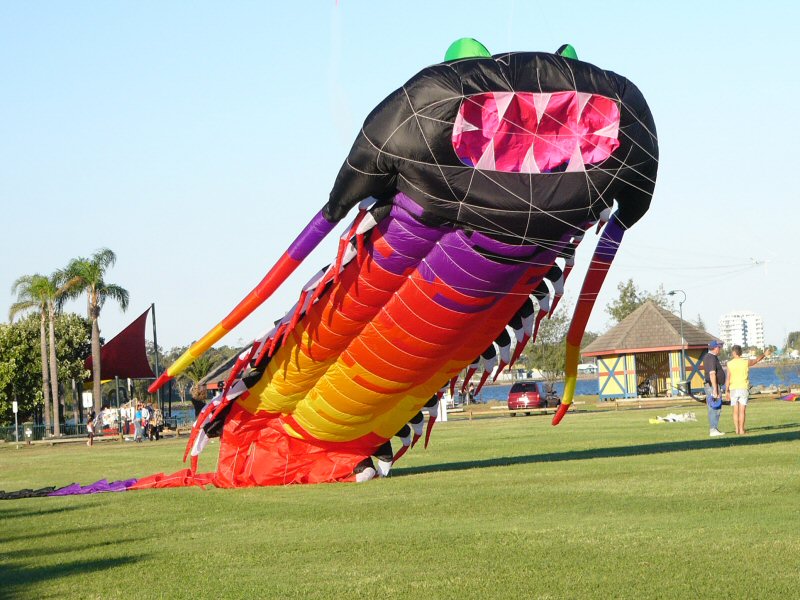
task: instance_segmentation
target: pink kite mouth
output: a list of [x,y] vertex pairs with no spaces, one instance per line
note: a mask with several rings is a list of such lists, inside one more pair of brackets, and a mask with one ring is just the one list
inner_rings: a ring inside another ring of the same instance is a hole
[[615,101],[600,95],[570,91],[550,93],[514,92],[491,92],[478,94],[464,98],[454,124],[452,139],[453,148],[463,164],[484,170],[519,173],[581,172],[587,165],[599,163],[609,157],[619,145],[620,110]]

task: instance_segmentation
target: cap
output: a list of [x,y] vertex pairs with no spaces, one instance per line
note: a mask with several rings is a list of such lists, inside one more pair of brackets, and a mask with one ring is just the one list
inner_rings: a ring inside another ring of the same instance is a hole
[[721,348],[723,347],[723,343],[717,340],[712,340],[708,345],[708,350],[712,350],[716,348]]

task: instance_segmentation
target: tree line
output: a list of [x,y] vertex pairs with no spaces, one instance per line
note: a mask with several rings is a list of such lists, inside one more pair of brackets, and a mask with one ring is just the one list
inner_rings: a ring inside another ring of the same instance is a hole
[[[63,413],[62,403],[67,390],[63,382],[74,380],[82,383],[89,375],[83,365],[89,351],[93,358],[92,389],[94,409],[99,410],[102,402],[100,372],[101,367],[99,318],[105,302],[113,299],[125,312],[129,303],[129,292],[120,286],[106,281],[106,273],[115,264],[116,255],[105,247],[87,258],[77,258],[48,276],[37,274],[20,276],[13,284],[12,293],[17,297],[9,312],[10,324],[0,324],[0,422],[13,422],[11,402],[17,399],[23,420],[39,413],[48,430],[59,436]],[[539,369],[547,380],[555,381],[563,377],[565,366],[565,342],[570,323],[571,305],[563,301],[556,313],[541,322],[536,343],[528,346],[521,361],[526,367]],[[203,401],[208,397],[204,380],[214,367],[233,357],[240,350],[227,346],[211,349],[171,384],[180,401],[194,400]],[[653,293],[641,290],[630,279],[617,286],[618,296],[604,308],[614,323],[618,323],[646,302],[651,301],[668,310],[673,307],[662,285]],[[87,317],[83,318],[73,314],[61,314],[65,302],[86,294]],[[165,353],[159,348],[162,364],[169,364],[181,356],[188,346],[174,347]],[[800,347],[800,332],[792,332],[786,342],[789,348]],[[581,344],[585,346],[598,337],[598,333],[587,331]],[[153,365],[155,348],[149,343],[148,355]],[[698,314],[695,324],[702,329],[706,327]],[[146,384],[140,382],[140,393],[146,393]]]
[[[553,382],[563,378],[566,366],[566,337],[571,321],[572,306],[569,301],[561,303],[555,313],[541,321],[536,342],[528,346],[523,355],[527,367],[538,369],[546,381]],[[662,308],[672,311],[673,306],[662,284],[654,293],[639,289],[631,279],[617,285],[618,296],[607,304],[605,310],[614,325],[622,321],[646,302],[650,301]],[[597,332],[585,331],[581,345],[585,347],[601,335]],[[702,329],[706,328],[699,314],[695,324]]]
[[[540,370],[545,380],[556,381],[563,378],[565,367],[566,336],[569,328],[572,309],[569,302],[562,302],[555,314],[541,321],[536,343],[528,346],[523,356],[527,367]],[[650,301],[662,308],[674,312],[669,296],[662,285],[654,292],[639,289],[631,279],[617,285],[618,296],[608,303],[605,310],[614,325],[620,322],[646,302]],[[800,330],[788,334],[783,350],[787,354],[794,350],[800,350]],[[600,335],[596,332],[586,331],[582,341],[582,347],[586,346]],[[778,366],[780,372],[798,371],[800,367],[792,364]],[[707,329],[699,313],[692,323],[702,330]],[[762,349],[748,348],[744,351],[758,352]],[[778,349],[774,346],[767,346],[774,352]],[[727,350],[722,355],[727,358]]]
[[[60,434],[63,415],[61,407],[65,389],[64,379],[75,379],[82,382],[88,374],[82,366],[88,349],[92,356],[93,404],[96,411],[101,408],[101,370],[99,317],[106,301],[115,300],[125,312],[129,303],[129,292],[122,287],[106,281],[106,272],[116,263],[116,255],[110,249],[102,248],[89,257],[81,257],[70,260],[66,266],[48,275],[36,274],[20,276],[12,285],[11,292],[16,298],[9,311],[9,324],[0,325],[0,420],[12,421],[11,402],[17,399],[22,418],[30,418],[39,408],[46,429],[56,435]],[[87,317],[82,319],[76,315],[62,315],[65,302],[86,295]],[[38,324],[38,356],[31,355],[30,336]],[[38,390],[32,391],[31,368],[38,363],[40,371]],[[27,317],[16,323],[16,317]]]

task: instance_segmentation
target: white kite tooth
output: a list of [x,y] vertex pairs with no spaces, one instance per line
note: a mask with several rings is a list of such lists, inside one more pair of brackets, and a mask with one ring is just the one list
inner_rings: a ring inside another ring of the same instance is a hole
[[352,261],[357,255],[357,249],[352,243],[348,243],[346,247],[344,252],[342,256],[342,262],[340,271],[344,269],[345,265]]
[[423,408],[427,413],[429,417],[436,417],[438,414],[439,401],[437,401],[434,405],[430,406],[427,406]]
[[579,106],[578,115],[579,120],[586,106],[591,98],[593,94],[589,93],[581,92],[577,92],[577,98]]
[[619,121],[614,121],[600,129],[594,132],[594,135],[611,138],[614,139],[618,139],[619,135]]
[[539,174],[540,170],[534,156],[533,142],[526,152],[526,153],[521,166],[521,172],[535,174]]
[[541,121],[541,117],[543,116],[546,111],[547,106],[551,98],[552,94],[548,93],[541,94],[533,94],[533,101],[536,113],[537,123]]
[[496,166],[495,160],[494,145],[493,143],[489,143],[486,149],[476,165],[474,166],[478,169],[487,170],[495,170]]
[[199,456],[210,441],[210,439],[202,428],[200,430],[189,455],[193,456]]
[[362,234],[368,231],[376,226],[377,222],[372,214],[373,213],[367,213],[358,226],[356,230],[356,234]]
[[360,483],[372,480],[376,475],[376,471],[374,467],[369,467],[356,474],[356,482]]
[[531,315],[523,318],[523,330],[526,335],[530,335],[532,331],[535,320],[535,313],[531,313]]
[[543,298],[539,299],[539,307],[541,311],[546,313],[549,312],[551,304],[550,303],[550,296],[546,294]]
[[380,477],[387,477],[391,470],[393,464],[391,460],[388,461],[381,459],[378,460],[377,472]]
[[367,210],[373,206],[377,201],[376,197],[370,196],[360,202],[358,206],[358,210]]
[[310,291],[317,287],[319,283],[325,275],[327,271],[328,267],[325,267],[312,276],[303,287],[303,291]]
[[573,151],[566,169],[566,172],[579,172],[586,171],[581,148],[577,143]]
[[510,363],[511,355],[511,348],[510,344],[500,347],[500,360],[506,364]]
[[508,108],[515,95],[514,92],[494,92],[493,94],[495,101],[499,118],[502,120],[503,119]]
[[555,294],[561,296],[559,295],[563,295],[564,289],[564,282],[563,271],[561,275],[556,281],[549,282],[553,285]]

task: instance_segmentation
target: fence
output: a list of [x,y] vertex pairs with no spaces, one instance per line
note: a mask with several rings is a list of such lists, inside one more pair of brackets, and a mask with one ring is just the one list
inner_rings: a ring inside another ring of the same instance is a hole
[[[18,426],[18,435],[21,442],[25,440],[25,429],[31,429],[31,440],[41,440],[53,436],[53,426],[51,425],[48,432],[45,424],[37,424],[23,423]],[[61,424],[60,429],[61,436],[87,436],[86,424],[80,424]],[[15,427],[13,426],[0,426],[0,439],[9,442],[15,442]]]
[[[53,436],[53,426],[51,425],[48,432],[46,426],[42,424],[21,423],[17,428],[20,442],[26,441],[25,432],[26,429],[31,429],[31,434],[30,439],[35,441],[45,439]],[[85,423],[75,424],[62,424],[60,426],[60,436],[64,437],[79,436],[84,437],[88,435]],[[173,417],[165,417],[165,427],[169,429],[175,429],[179,426],[182,428],[190,427],[193,421],[184,417],[171,416]],[[12,424],[8,426],[0,426],[0,439],[9,442],[15,442],[15,428]],[[102,435],[110,430],[100,430],[97,435]],[[117,431],[115,423],[112,428],[114,435]],[[127,433],[127,426],[124,431]]]

